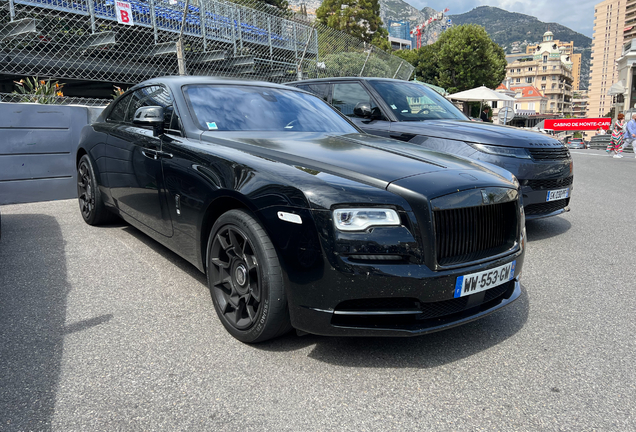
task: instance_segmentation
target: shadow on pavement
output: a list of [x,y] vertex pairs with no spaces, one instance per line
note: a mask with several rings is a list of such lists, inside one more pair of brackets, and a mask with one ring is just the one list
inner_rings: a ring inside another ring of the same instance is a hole
[[4,214],[2,218],[3,230],[0,245],[0,430],[49,430],[53,419],[57,387],[60,375],[65,328],[66,300],[69,289],[66,272],[65,245],[60,227],[54,217],[34,214]]
[[526,229],[529,243],[530,242],[558,236],[567,232],[571,227],[571,223],[566,219],[560,216],[552,217],[543,219],[531,220],[526,222]]
[[310,335],[299,337],[293,332],[284,337],[253,346],[257,349],[280,352],[299,350],[315,344],[315,346],[308,356],[316,360],[340,366],[351,367],[384,368],[430,368],[450,363],[473,355],[490,348],[506,340],[521,330],[527,320],[530,306],[527,290],[522,287],[522,295],[517,301],[505,308],[474,322],[444,331],[416,337],[400,338],[365,338],[325,337]]
[[180,256],[142,232],[129,225],[122,230],[134,237],[154,251],[168,260],[182,271],[203,284],[207,287],[207,282],[206,275],[198,270],[195,266]]

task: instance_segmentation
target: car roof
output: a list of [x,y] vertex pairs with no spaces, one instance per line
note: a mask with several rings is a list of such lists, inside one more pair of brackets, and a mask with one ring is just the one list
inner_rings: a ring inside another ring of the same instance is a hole
[[184,85],[207,84],[227,84],[256,86],[282,89],[289,90],[289,86],[282,85],[269,82],[244,79],[204,76],[163,76],[146,80],[137,84],[130,89],[133,90],[145,86],[156,84],[165,84],[173,88],[180,87]]
[[375,81],[388,81],[405,83],[412,82],[412,81],[401,80],[397,79],[389,78],[367,77],[344,77],[322,78],[318,78],[310,79],[299,81],[294,81],[285,84],[298,84],[316,82],[329,82],[348,81],[352,80]]

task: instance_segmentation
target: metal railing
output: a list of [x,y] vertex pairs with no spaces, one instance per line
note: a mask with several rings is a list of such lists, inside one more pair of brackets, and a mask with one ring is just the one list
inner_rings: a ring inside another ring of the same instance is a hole
[[103,81],[121,84],[133,84],[152,77],[179,74],[180,69],[190,75],[230,76],[279,82],[286,82],[305,78],[359,75],[409,79],[414,66],[399,58],[341,32],[254,0],[241,0],[241,4],[218,0],[191,0],[187,2],[175,0],[128,0],[130,8],[125,17],[131,25],[119,24],[114,0],[0,0],[0,41],[4,58],[0,65],[0,73],[16,75]]

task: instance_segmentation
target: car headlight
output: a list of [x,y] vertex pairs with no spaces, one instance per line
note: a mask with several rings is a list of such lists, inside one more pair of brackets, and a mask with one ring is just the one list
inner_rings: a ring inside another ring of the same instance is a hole
[[517,190],[518,188],[519,190],[520,184],[517,178],[514,174],[511,173],[512,178],[512,182]]
[[490,154],[501,156],[513,157],[518,158],[529,159],[532,157],[527,150],[523,148],[507,147],[499,146],[495,146],[480,144],[470,143],[471,146],[479,151]]
[[363,231],[372,226],[399,226],[401,223],[398,215],[396,211],[392,209],[372,208],[346,208],[342,209],[337,209],[333,211],[333,218],[336,228],[341,231]]

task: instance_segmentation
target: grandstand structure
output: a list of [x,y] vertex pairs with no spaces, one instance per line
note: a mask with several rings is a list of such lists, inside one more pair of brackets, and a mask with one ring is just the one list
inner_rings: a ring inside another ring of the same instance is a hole
[[56,79],[131,84],[156,76],[179,74],[178,52],[181,51],[187,74],[241,77],[278,82],[284,82],[310,77],[338,76],[343,73],[343,62],[356,53],[355,61],[365,64],[355,66],[353,72],[377,73],[407,80],[414,68],[400,59],[349,36],[294,15],[284,13],[263,3],[246,5],[219,0],[190,0],[186,1],[176,0],[127,0],[130,22],[125,25],[117,20],[116,0],[0,0],[0,78],[27,76],[51,77]]

